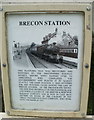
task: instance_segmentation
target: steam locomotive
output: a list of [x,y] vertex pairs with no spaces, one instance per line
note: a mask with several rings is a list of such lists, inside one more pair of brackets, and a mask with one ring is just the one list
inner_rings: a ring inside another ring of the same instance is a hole
[[32,54],[40,58],[53,63],[63,63],[63,56],[72,57],[73,58],[77,58],[78,56],[78,48],[76,47],[68,47],[68,48],[63,46],[63,47],[58,46],[60,45],[56,45],[56,43],[51,43],[53,44],[36,45],[29,48],[28,48],[27,52],[30,54]]

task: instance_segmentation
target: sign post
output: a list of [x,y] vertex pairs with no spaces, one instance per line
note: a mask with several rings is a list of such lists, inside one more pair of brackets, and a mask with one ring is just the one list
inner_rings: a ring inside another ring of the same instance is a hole
[[91,4],[64,4],[66,3],[58,4],[55,3],[51,4],[40,4],[36,4],[26,5],[17,5],[13,6],[11,5],[7,6],[3,5],[2,18],[3,27],[2,30],[2,34],[3,38],[2,43],[2,55],[1,59],[2,65],[2,73],[3,83],[5,102],[6,112],[10,115],[36,116],[47,117],[86,117],[88,95],[89,83],[90,62],[91,54],[92,30],[92,8]]

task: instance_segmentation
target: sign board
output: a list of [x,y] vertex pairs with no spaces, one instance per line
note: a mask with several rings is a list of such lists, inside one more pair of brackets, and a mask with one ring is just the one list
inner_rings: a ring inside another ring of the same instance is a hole
[[3,26],[2,31],[3,36],[2,43],[2,73],[4,92],[6,112],[10,115],[38,116],[45,117],[85,117],[86,113],[88,96],[90,63],[92,34],[92,8],[90,4],[73,4],[75,5],[67,4],[58,4],[43,4],[21,5],[9,5],[3,6],[2,17]]

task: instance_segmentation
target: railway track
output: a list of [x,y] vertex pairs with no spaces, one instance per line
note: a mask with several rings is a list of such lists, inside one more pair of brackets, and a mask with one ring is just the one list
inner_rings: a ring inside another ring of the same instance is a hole
[[63,63],[64,66],[70,69],[74,69],[76,67],[74,66]]
[[55,64],[58,68],[62,69],[62,66],[64,70],[64,68],[67,69],[75,69],[76,67],[70,64],[63,63],[61,64]]
[[37,68],[47,68],[46,65],[43,64],[38,58],[31,54],[27,53],[28,56],[30,60],[36,69]]
[[77,67],[77,63],[72,62],[64,60],[63,63],[63,65],[71,69],[76,69]]

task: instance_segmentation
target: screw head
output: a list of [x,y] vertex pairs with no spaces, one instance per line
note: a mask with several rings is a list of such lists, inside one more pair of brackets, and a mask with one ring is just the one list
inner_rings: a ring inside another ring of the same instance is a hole
[[6,64],[4,62],[3,67],[6,67]]
[[85,117],[85,113],[81,113],[81,116],[84,117]]
[[10,113],[11,112],[7,111],[7,114],[10,115]]
[[89,68],[89,64],[86,63],[85,66],[85,68]]
[[86,26],[89,31],[90,29],[90,25],[88,25]]
[[91,9],[88,5],[86,9],[88,10],[86,11],[88,11],[92,10]]

